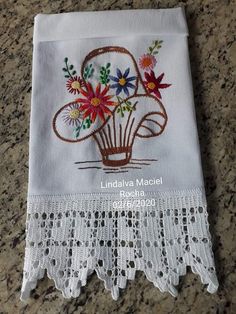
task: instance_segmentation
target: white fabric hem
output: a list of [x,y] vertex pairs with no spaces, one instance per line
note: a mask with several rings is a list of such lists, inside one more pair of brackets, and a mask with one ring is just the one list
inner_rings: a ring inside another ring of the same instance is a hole
[[184,9],[179,7],[180,8],[164,9],[160,9],[118,10],[91,12],[78,12],[54,14],[39,14],[35,17],[34,36],[34,42],[66,40],[73,40],[87,38],[110,37],[137,35],[165,34],[176,35],[188,35],[188,29],[185,16]]

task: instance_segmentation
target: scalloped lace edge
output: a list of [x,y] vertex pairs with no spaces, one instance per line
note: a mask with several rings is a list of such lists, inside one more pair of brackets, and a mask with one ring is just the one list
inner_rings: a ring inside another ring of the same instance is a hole
[[186,267],[190,266],[193,273],[200,275],[202,283],[208,285],[207,290],[210,294],[216,292],[219,284],[216,275],[208,219],[207,207],[204,193],[197,192],[186,195],[156,195],[155,202],[153,207],[114,209],[113,202],[118,199],[112,195],[91,199],[68,198],[58,199],[48,197],[28,200],[26,227],[26,246],[22,286],[20,300],[26,300],[37,284],[37,280],[43,278],[46,270],[49,278],[53,279],[57,289],[61,291],[65,298],[76,297],[80,295],[81,287],[86,285],[88,276],[96,271],[97,275],[104,283],[106,289],[111,291],[113,299],[117,300],[119,296],[119,288],[125,289],[128,280],[134,280],[136,271],[143,271],[150,282],[162,292],[168,291],[172,296],[176,297],[178,293],[175,287],[179,282],[179,276],[186,275]]
[[127,282],[129,280],[135,280],[136,271],[142,271],[145,275],[148,280],[163,293],[168,291],[173,297],[177,297],[178,293],[177,289],[175,288],[179,282],[179,277],[186,275],[186,269],[189,265],[193,273],[199,275],[202,283],[207,285],[207,291],[212,294],[216,292],[218,288],[219,284],[215,273],[211,273],[207,272],[201,264],[196,265],[184,264],[180,271],[180,268],[177,276],[171,280],[170,277],[170,282],[174,281],[175,283],[172,284],[167,282],[165,287],[160,283],[154,280],[149,276],[145,270],[141,270],[137,269],[134,272],[133,278],[126,278],[125,285],[118,287],[110,287],[106,277],[99,272],[99,269],[88,269],[87,274],[85,279],[77,289],[69,296],[63,289],[59,279],[52,275],[50,271],[50,267],[46,268],[42,268],[30,276],[31,279],[26,280],[21,291],[20,301],[24,301],[29,298],[30,292],[36,288],[38,280],[43,279],[46,271],[48,279],[52,279],[57,290],[61,292],[64,298],[75,298],[80,296],[81,292],[80,288],[86,286],[87,282],[87,278],[95,272],[96,272],[98,278],[104,282],[104,286],[107,291],[110,291],[114,300],[118,300],[119,296],[119,288],[124,289],[126,288]]

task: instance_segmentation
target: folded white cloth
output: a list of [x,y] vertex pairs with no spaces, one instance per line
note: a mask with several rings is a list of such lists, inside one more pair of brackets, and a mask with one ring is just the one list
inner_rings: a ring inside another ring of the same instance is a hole
[[142,270],[150,281],[163,292],[168,291],[176,297],[177,291],[174,287],[179,281],[179,276],[186,274],[186,266],[191,266],[192,271],[199,274],[203,283],[208,285],[207,291],[214,293],[218,286],[211,243],[195,116],[187,40],[188,32],[183,9],[84,12],[49,15],[40,14],[35,17],[33,63],[33,78],[30,139],[29,179],[24,272],[21,299],[26,299],[47,270],[48,276],[54,280],[57,288],[62,291],[64,297],[77,297],[94,269],[116,300],[119,295],[119,288],[125,288],[127,279],[134,279],[136,270]]

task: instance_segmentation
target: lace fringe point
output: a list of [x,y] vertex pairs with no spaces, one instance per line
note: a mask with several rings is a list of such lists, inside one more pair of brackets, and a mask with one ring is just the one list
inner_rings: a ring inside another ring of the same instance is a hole
[[[47,277],[53,280],[56,288],[61,291],[64,298],[76,298],[80,296],[81,291],[80,287],[86,286],[87,282],[87,275],[83,282],[76,282],[76,283],[71,280],[69,284],[67,289],[63,288],[65,286],[65,282],[60,283],[56,277],[50,274],[47,268]],[[178,290],[174,286],[179,285],[179,276],[182,276],[186,274],[186,267],[190,265],[184,265],[182,273],[179,269],[177,276],[173,276],[173,278],[169,278],[169,281],[173,283],[173,285],[169,283],[164,284],[156,281],[145,271],[144,272],[148,280],[154,284],[162,293],[168,292],[174,297],[178,297]],[[200,266],[196,270],[196,266],[190,266],[193,273],[200,275],[202,283],[207,285],[207,291],[212,294],[216,292],[218,288],[218,281],[216,275],[213,273],[206,273],[205,268]],[[32,274],[32,278],[26,281],[22,289],[21,293],[20,300],[23,301],[27,300],[30,296],[31,290],[35,289],[37,285],[37,281],[43,278],[45,273],[46,269],[40,269],[38,273]],[[113,287],[109,285],[109,280],[100,273],[98,269],[95,270],[99,279],[101,279],[104,283],[106,290],[111,291],[112,298],[117,301],[119,297],[119,289],[126,289],[127,280],[134,280],[136,271],[135,271],[134,275],[134,279],[130,277],[125,279],[123,283],[118,286],[113,286]],[[95,271],[89,270],[89,273],[93,273]]]
[[33,197],[29,199],[26,224],[27,231],[23,281],[20,299],[25,301],[30,295],[30,291],[36,288],[37,280],[43,278],[46,270],[49,278],[54,280],[56,288],[61,291],[65,298],[77,297],[80,295],[81,287],[86,285],[88,277],[95,271],[100,279],[104,281],[105,289],[110,290],[114,301],[119,298],[119,289],[125,289],[128,280],[134,280],[136,271],[143,271],[150,282],[162,292],[169,292],[172,296],[176,297],[178,293],[175,286],[179,284],[179,277],[186,274],[186,267],[190,266],[194,274],[200,275],[202,283],[207,285],[207,291],[214,294],[218,288],[218,281],[215,271],[206,204],[202,193],[194,192],[185,196],[181,194],[167,195],[153,195],[149,197],[155,199],[155,205],[148,207],[146,206],[114,209],[114,196],[99,196],[92,199],[84,198],[50,198]]

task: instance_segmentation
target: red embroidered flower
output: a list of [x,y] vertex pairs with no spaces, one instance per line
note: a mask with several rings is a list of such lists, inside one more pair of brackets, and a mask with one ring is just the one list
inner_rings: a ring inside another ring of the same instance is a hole
[[152,70],[155,66],[157,62],[155,57],[153,55],[149,54],[143,54],[139,59],[139,63],[140,67],[144,70]]
[[80,92],[80,88],[84,86],[84,84],[81,78],[76,76],[69,78],[66,85],[66,86],[69,92],[75,94],[77,93],[78,95]]
[[150,93],[154,93],[156,96],[156,97],[161,99],[162,98],[160,93],[159,89],[163,89],[168,87],[172,85],[171,84],[167,84],[161,83],[162,80],[164,76],[164,73],[163,73],[159,76],[156,78],[154,73],[152,70],[149,75],[148,71],[147,73],[146,71],[144,74],[146,81],[144,81],[144,83],[147,89]]
[[109,100],[114,96],[112,95],[106,95],[109,89],[109,85],[107,85],[101,92],[101,85],[99,82],[94,92],[91,84],[89,82],[85,85],[86,89],[80,89],[80,93],[86,98],[80,98],[76,99],[77,104],[78,103],[82,103],[80,107],[80,110],[85,112],[84,113],[83,118],[85,118],[91,114],[90,118],[91,118],[92,122],[94,122],[97,116],[98,115],[104,122],[105,120],[105,113],[109,115],[112,115],[112,111],[106,106],[113,106],[117,105],[117,103],[113,101]]

